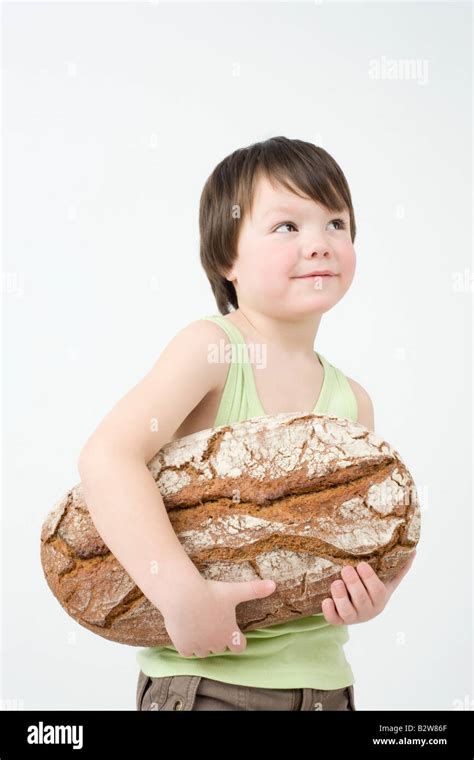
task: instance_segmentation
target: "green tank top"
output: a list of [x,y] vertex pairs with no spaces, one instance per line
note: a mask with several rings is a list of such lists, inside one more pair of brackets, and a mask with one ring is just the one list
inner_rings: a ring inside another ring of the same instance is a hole
[[[349,638],[348,627],[329,624],[322,613],[261,629],[244,632],[248,644],[242,653],[225,652],[204,657],[182,657],[173,646],[142,648],[136,653],[136,659],[142,671],[148,676],[157,677],[180,675],[198,675],[223,682],[265,688],[293,688],[338,689],[354,684],[354,675],[342,648]],[[226,381],[213,427],[229,424],[265,414],[257,393],[251,363],[241,359],[247,354],[245,348],[233,350]],[[345,375],[331,364],[319,353],[315,351],[324,370],[323,385],[312,413],[332,414],[357,421],[357,400]],[[204,317],[219,324],[235,346],[245,346],[244,338],[235,326],[221,314]]]

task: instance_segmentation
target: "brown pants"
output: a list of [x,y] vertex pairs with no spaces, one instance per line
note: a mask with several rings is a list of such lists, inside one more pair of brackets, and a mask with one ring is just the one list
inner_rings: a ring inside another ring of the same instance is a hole
[[339,710],[343,711],[356,710],[354,700],[354,689],[352,685],[334,690],[322,690],[310,688],[264,688],[231,684],[201,676],[185,675],[162,677],[149,677],[140,670],[136,689],[136,710],[141,711],[164,711],[179,710],[192,711],[237,710],[252,711],[261,710],[280,711]]

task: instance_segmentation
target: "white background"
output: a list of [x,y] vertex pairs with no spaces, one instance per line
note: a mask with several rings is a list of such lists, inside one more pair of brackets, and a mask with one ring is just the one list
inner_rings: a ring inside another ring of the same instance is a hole
[[[4,386],[4,419],[2,699],[26,709],[135,709],[136,649],[107,641],[83,628],[65,613],[45,583],[39,556],[40,529],[49,510],[78,479],[77,460],[82,445],[109,409],[149,370],[168,341],[185,324],[218,310],[199,260],[198,207],[202,186],[216,164],[235,149],[278,134],[311,141],[327,149],[346,173],[355,205],[357,270],[349,293],[322,320],[315,345],[329,361],[367,388],[375,407],[375,429],[399,451],[415,479],[422,503],[422,534],[415,563],[382,614],[366,624],[351,626],[345,651],[355,673],[356,709],[459,709],[472,700],[471,389],[471,286],[457,287],[459,272],[471,279],[471,6],[467,3],[167,3],[3,3],[3,204]],[[419,62],[416,76],[387,78],[382,65],[389,60]],[[379,78],[371,76],[375,60],[382,67]]]

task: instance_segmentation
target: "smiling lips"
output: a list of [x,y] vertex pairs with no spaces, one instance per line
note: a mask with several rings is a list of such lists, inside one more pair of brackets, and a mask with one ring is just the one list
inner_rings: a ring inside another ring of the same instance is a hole
[[335,273],[326,270],[318,272],[313,272],[306,275],[302,275],[295,278],[300,279],[309,278],[317,276],[322,276],[326,277],[335,276]]

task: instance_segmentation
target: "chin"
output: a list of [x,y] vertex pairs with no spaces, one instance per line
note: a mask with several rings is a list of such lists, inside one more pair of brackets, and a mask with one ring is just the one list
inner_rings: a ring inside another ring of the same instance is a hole
[[339,300],[334,298],[335,297],[330,298],[326,296],[319,296],[317,295],[313,297],[305,299],[300,299],[299,301],[292,304],[292,309],[302,314],[323,313],[331,309]]

